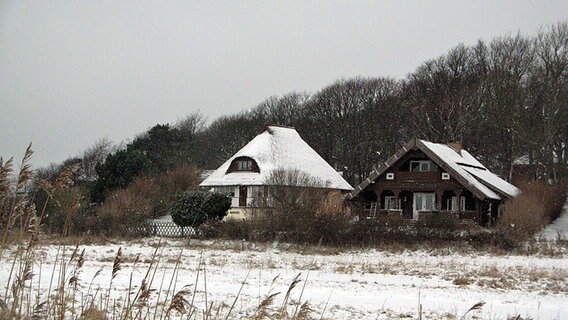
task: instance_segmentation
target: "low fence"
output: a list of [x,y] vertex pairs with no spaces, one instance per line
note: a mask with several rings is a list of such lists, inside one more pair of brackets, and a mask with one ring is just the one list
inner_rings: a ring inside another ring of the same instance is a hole
[[163,237],[176,238],[197,237],[197,233],[195,229],[191,227],[183,227],[179,226],[172,222],[147,222],[145,224],[129,228],[129,231],[134,234],[140,236],[158,236]]

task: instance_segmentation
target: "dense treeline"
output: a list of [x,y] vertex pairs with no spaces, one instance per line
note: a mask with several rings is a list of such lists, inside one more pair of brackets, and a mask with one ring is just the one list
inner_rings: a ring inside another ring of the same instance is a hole
[[201,167],[209,169],[215,168],[262,130],[264,124],[278,124],[296,127],[304,139],[330,163],[345,174],[350,183],[356,184],[370,171],[375,163],[388,157],[408,139],[418,137],[438,142],[458,140],[490,167],[507,178],[511,175],[514,162],[519,160],[539,166],[539,178],[555,178],[566,173],[568,159],[568,23],[558,23],[530,38],[519,34],[500,37],[488,42],[480,41],[473,46],[459,45],[440,57],[425,62],[403,80],[384,78],[356,78],[340,80],[313,94],[292,93],[279,97],[271,97],[250,110],[217,119],[199,133],[199,142],[193,158]]
[[104,139],[77,157],[66,160],[61,166],[53,165],[38,171],[39,176],[47,180],[53,179],[64,165],[79,163],[81,167],[75,182],[90,192],[90,203],[101,203],[109,193],[127,187],[137,176],[156,177],[171,172],[181,165],[193,164],[202,169],[215,169],[269,124],[295,127],[304,139],[326,160],[338,170],[343,171],[347,180],[354,185],[364,178],[377,162],[386,159],[411,138],[418,137],[437,142],[462,141],[465,147],[493,170],[506,178],[510,178],[516,160],[538,167],[538,179],[547,180],[567,176],[568,168],[568,22],[563,22],[549,27],[533,36],[515,35],[502,36],[489,42],[480,41],[474,45],[459,45],[441,56],[425,62],[403,79],[359,77],[339,80],[315,93],[291,93],[278,97],[270,97],[251,109],[219,118],[208,124],[201,113],[194,113],[172,125],[157,125],[137,137],[126,146],[114,146]]

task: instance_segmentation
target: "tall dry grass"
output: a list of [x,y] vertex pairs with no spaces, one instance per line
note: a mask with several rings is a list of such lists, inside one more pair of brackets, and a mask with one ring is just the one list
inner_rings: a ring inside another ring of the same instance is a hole
[[[68,187],[71,183],[70,177],[77,169],[73,167],[64,170],[54,182],[40,181],[36,182],[49,194],[39,216],[34,204],[30,202],[27,190],[33,179],[33,171],[30,163],[33,153],[30,144],[24,153],[17,176],[12,167],[12,159],[5,162],[0,161],[0,210],[2,236],[0,244],[0,261],[4,259],[10,240],[16,240],[11,245],[15,248],[8,276],[4,298],[0,304],[3,317],[12,318],[23,318],[22,313],[36,319],[41,319],[41,315],[47,303],[37,301],[32,304],[30,300],[32,289],[29,285],[34,275],[34,267],[38,264],[37,249],[40,245],[41,225],[48,202],[52,199],[51,195],[58,189]],[[17,237],[12,237],[15,233]]]
[[511,241],[523,241],[528,239],[557,217],[559,216],[566,201],[567,195],[566,182],[560,182],[553,184],[548,184],[541,182],[532,182],[521,187],[522,193],[507,203],[503,213],[499,219],[498,230],[502,231]]

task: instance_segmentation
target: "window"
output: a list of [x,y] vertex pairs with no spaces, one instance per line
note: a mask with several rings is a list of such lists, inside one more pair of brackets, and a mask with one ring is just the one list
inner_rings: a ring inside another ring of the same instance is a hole
[[457,196],[452,196],[452,197],[447,199],[446,202],[446,210],[451,211],[457,211],[458,209],[458,203]]
[[240,171],[251,171],[252,169],[252,161],[250,160],[239,160],[237,163],[237,170]]
[[415,172],[430,172],[439,170],[436,168],[438,168],[436,164],[429,160],[413,160],[411,161],[410,162],[410,171]]
[[212,189],[214,190],[212,191],[220,193],[233,197],[235,196],[235,188],[232,186],[224,186],[220,187],[216,187]]
[[475,205],[475,199],[471,197],[462,196],[460,200],[461,210],[464,211],[472,211],[476,210]]
[[384,207],[385,210],[395,209],[398,207],[396,206],[395,205],[395,196],[385,196]]
[[259,168],[255,160],[249,157],[239,157],[235,159],[234,159],[231,164],[227,172],[228,173],[237,171],[260,172]]
[[435,210],[435,204],[436,206],[435,197],[435,193],[414,193],[414,211],[431,211]]

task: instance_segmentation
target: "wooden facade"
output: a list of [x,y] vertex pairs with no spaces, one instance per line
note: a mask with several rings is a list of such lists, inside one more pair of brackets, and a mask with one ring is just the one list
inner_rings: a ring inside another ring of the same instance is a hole
[[505,198],[500,200],[480,196],[480,192],[472,187],[471,183],[451,170],[450,166],[441,159],[418,145],[415,140],[404,147],[386,162],[358,187],[354,193],[351,200],[354,205],[355,212],[359,212],[360,218],[367,219],[378,218],[390,216],[400,216],[406,219],[418,220],[427,217],[451,216],[464,220],[472,220],[483,226],[492,226],[498,217]]

